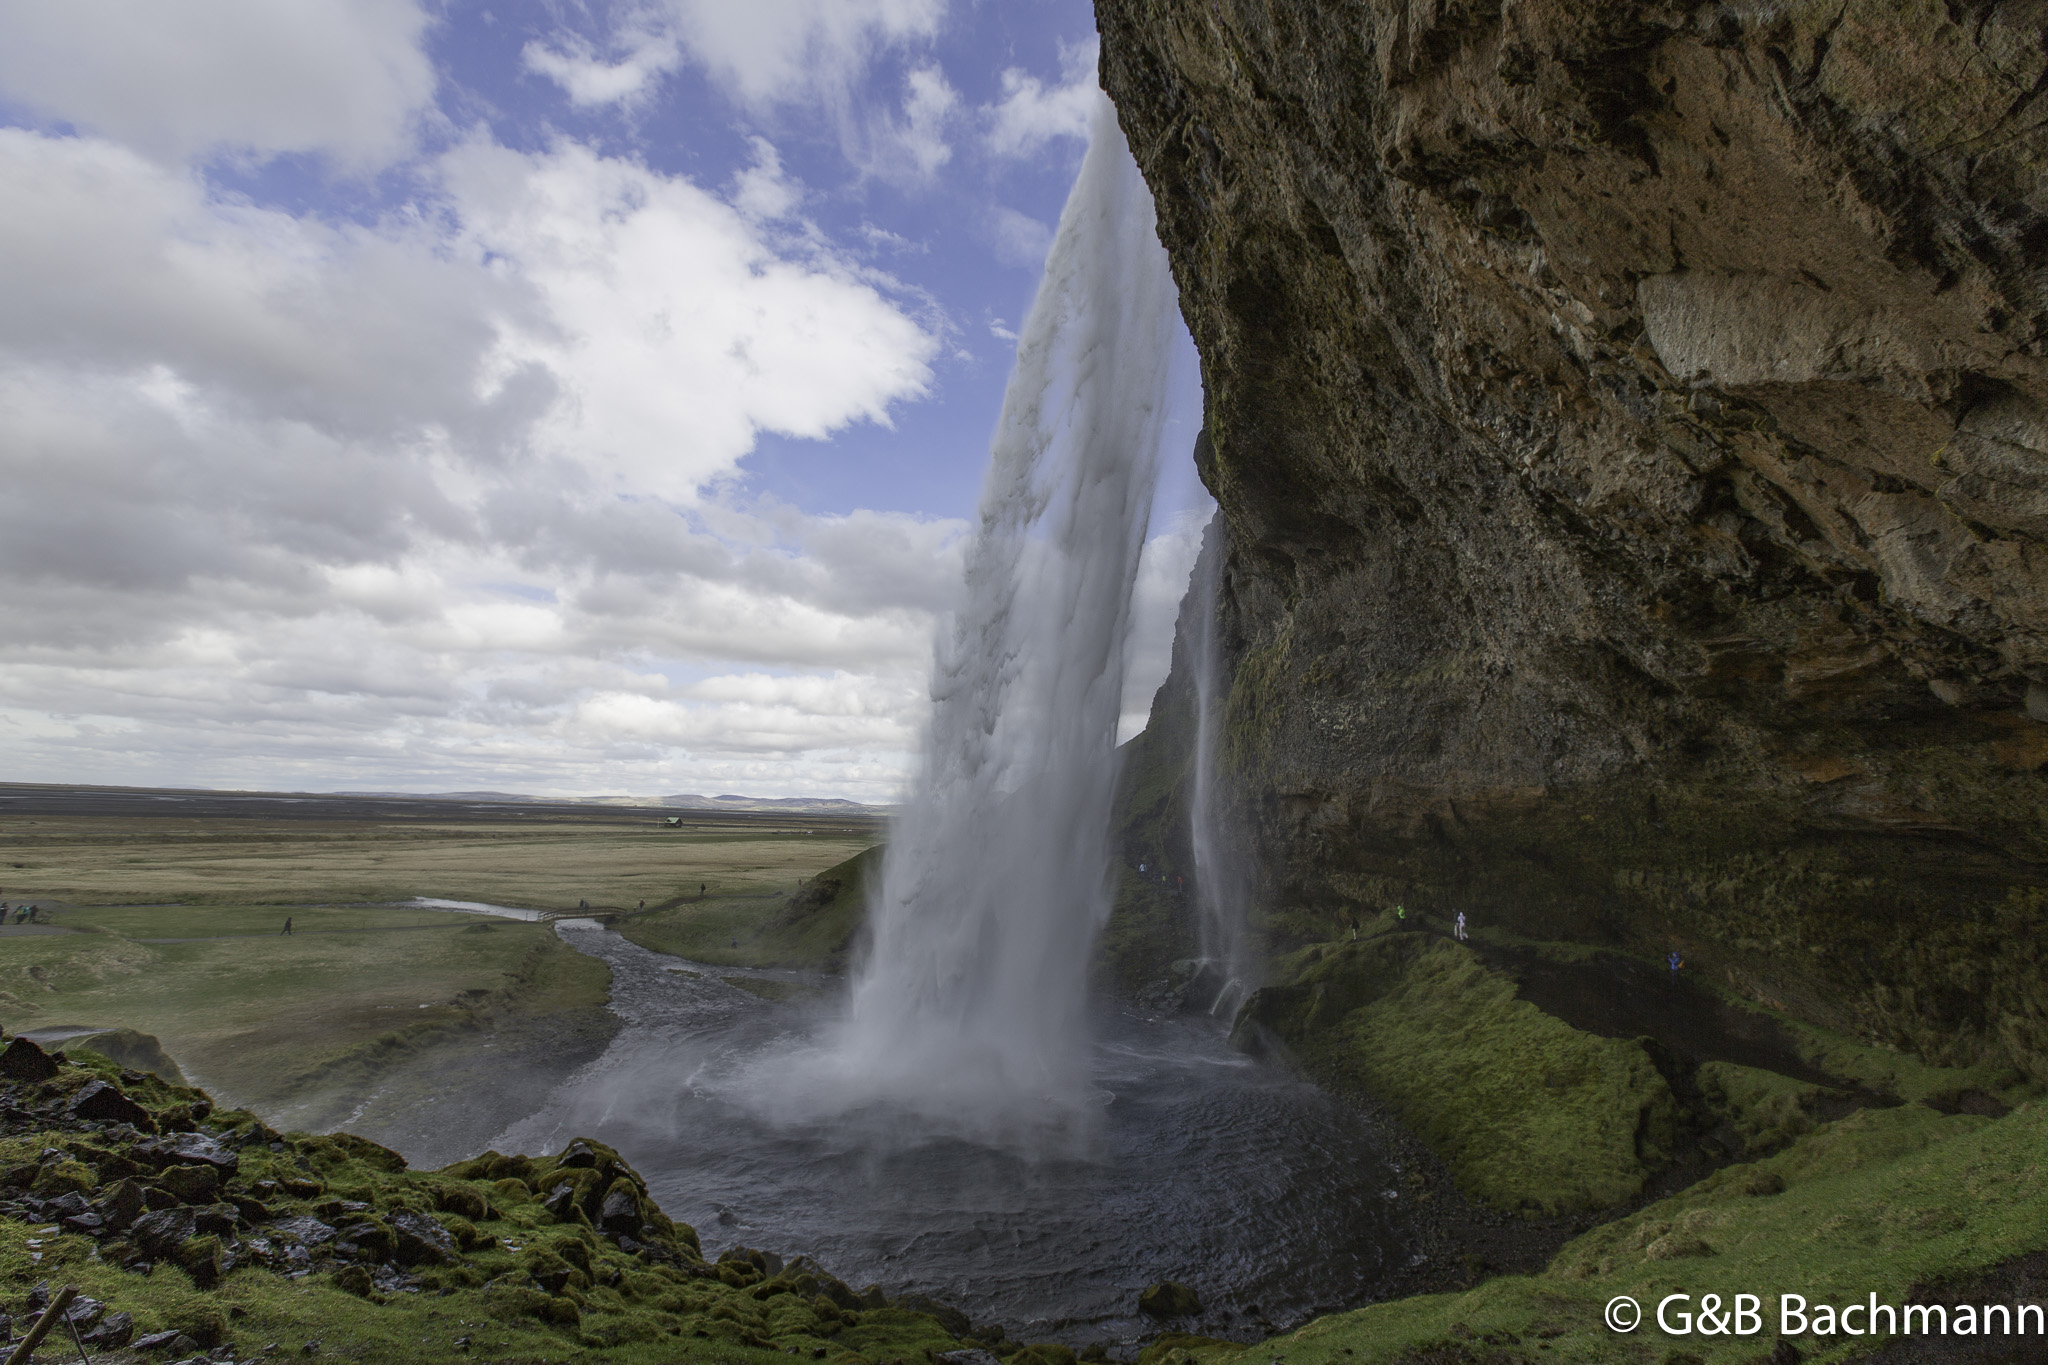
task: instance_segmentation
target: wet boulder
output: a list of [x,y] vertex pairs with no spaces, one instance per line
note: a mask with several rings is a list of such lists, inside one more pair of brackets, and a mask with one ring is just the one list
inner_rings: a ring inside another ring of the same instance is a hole
[[337,1235],[334,1227],[311,1216],[301,1215],[277,1221],[269,1228],[272,1235],[281,1239],[309,1246],[317,1246],[333,1241]]
[[639,1193],[630,1181],[621,1178],[614,1181],[602,1200],[597,1222],[600,1229],[609,1236],[615,1237],[636,1234],[643,1223]]
[[116,1085],[105,1080],[94,1080],[77,1092],[67,1104],[67,1112],[75,1119],[93,1122],[129,1124],[144,1131],[153,1131],[156,1125],[150,1114]]
[[170,1194],[182,1204],[198,1205],[213,1203],[219,1192],[221,1184],[220,1172],[211,1165],[181,1165],[167,1168],[158,1174],[153,1183]]
[[194,1234],[194,1214],[190,1208],[174,1208],[147,1213],[136,1220],[130,1230],[130,1240],[150,1259],[162,1259],[173,1253]]
[[409,1210],[401,1210],[390,1215],[389,1224],[395,1243],[395,1255],[400,1264],[410,1266],[447,1264],[460,1258],[456,1241],[442,1225],[433,1219]]
[[236,1153],[209,1136],[194,1132],[180,1132],[154,1138],[138,1144],[133,1148],[133,1155],[159,1168],[183,1165],[204,1165],[213,1167],[224,1176],[234,1174],[239,1168],[239,1158]]
[[94,1207],[110,1228],[125,1229],[149,1209],[143,1189],[133,1179],[123,1179],[104,1189]]
[[134,1336],[134,1323],[132,1315],[126,1312],[115,1312],[109,1314],[89,1331],[82,1331],[80,1341],[90,1350],[107,1351],[118,1350],[128,1345]]
[[54,1078],[58,1073],[58,1064],[36,1044],[28,1039],[16,1036],[0,1054],[0,1078],[16,1081],[39,1082]]
[[166,1351],[192,1351],[198,1349],[198,1343],[174,1328],[147,1334],[133,1341],[132,1346],[137,1351],[143,1352]]
[[1153,1284],[1142,1292],[1139,1299],[1139,1310],[1148,1315],[1160,1318],[1194,1316],[1202,1312],[1202,1304],[1196,1291],[1186,1285],[1168,1281]]

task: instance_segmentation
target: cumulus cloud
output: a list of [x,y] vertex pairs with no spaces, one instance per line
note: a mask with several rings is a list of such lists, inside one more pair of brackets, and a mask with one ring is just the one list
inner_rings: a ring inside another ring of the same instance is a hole
[[946,10],[946,0],[753,0],[743,5],[724,0],[666,0],[677,30],[691,54],[747,103],[764,104],[832,98],[846,91],[876,48],[935,36]]
[[680,64],[682,53],[675,33],[656,12],[637,10],[627,13],[611,38],[612,60],[595,50],[588,40],[576,34],[560,34],[554,42],[531,41],[522,49],[524,67],[555,82],[576,106],[634,103],[648,96],[659,79]]
[[[421,167],[434,197],[371,225],[323,223],[211,195],[202,179],[104,139],[0,128],[0,190],[19,210],[0,219],[0,463],[0,560],[8,666],[0,680],[0,735],[17,775],[234,783],[325,767],[331,781],[374,760],[501,786],[518,774],[546,789],[586,790],[624,744],[655,787],[718,774],[758,773],[771,747],[786,761],[779,780],[885,797],[908,740],[900,707],[847,715],[791,692],[772,705],[672,689],[676,670],[768,667],[898,696],[923,674],[933,620],[957,574],[958,525],[878,512],[821,518],[771,503],[727,507],[702,491],[750,450],[760,430],[819,437],[923,393],[936,342],[903,307],[813,240],[788,257],[737,206],[690,182],[570,143],[519,153],[476,138]],[[643,720],[605,737],[604,718],[659,713],[686,747]],[[593,699],[628,696],[659,707],[632,713]]]
[[1057,139],[1087,140],[1090,113],[1097,95],[1098,44],[1093,40],[1061,50],[1062,75],[1058,84],[1050,85],[1019,67],[1006,69],[1001,76],[1003,98],[985,109],[987,121],[986,146],[997,157],[1029,157]]
[[889,132],[917,178],[929,178],[951,158],[952,150],[946,139],[946,126],[960,104],[959,96],[937,66],[926,66],[912,71],[907,79],[901,119],[893,124]]
[[937,341],[865,279],[830,259],[785,260],[739,211],[696,185],[564,141],[540,156],[477,142],[451,152],[444,169],[471,248],[516,275],[540,300],[538,317],[506,326],[490,360],[491,385],[544,371],[565,391],[533,428],[540,448],[606,475],[615,488],[686,501],[745,454],[761,430],[817,439],[854,420],[888,422],[888,404],[925,393]]
[[430,21],[415,0],[155,0],[142,6],[119,0],[64,0],[0,5],[0,90],[48,118],[101,133],[153,157],[179,159],[214,151],[325,153],[352,169],[375,169],[403,156],[410,146],[410,128],[430,105],[437,79],[419,44]]

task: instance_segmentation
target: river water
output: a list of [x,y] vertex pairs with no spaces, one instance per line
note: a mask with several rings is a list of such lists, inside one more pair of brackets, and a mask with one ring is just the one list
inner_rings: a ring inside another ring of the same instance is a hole
[[[1194,1285],[1206,1303],[1200,1331],[1244,1337],[1363,1300],[1401,1264],[1404,1212],[1394,1192],[1398,1175],[1347,1111],[1311,1086],[1229,1049],[1217,1027],[1098,1006],[1091,1069],[1101,1108],[1084,1156],[1034,1161],[984,1145],[925,1136],[913,1120],[873,1110],[795,1126],[766,1120],[747,1092],[760,1072],[844,1015],[837,982],[798,973],[705,967],[649,951],[589,922],[561,925],[563,938],[613,969],[612,1008],[625,1024],[608,1050],[492,1144],[502,1151],[544,1152],[582,1135],[614,1145],[643,1174],[664,1211],[697,1228],[708,1256],[741,1244],[789,1256],[805,1252],[852,1285],[929,1294],[1024,1337],[1114,1341],[1157,1327],[1135,1313],[1139,1290],[1163,1278]],[[778,1003],[730,983],[736,979],[799,995]]]

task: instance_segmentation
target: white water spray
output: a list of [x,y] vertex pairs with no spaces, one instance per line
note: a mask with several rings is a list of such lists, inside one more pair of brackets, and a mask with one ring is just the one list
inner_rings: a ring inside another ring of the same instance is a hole
[[1190,813],[1191,841],[1195,864],[1201,953],[1216,986],[1206,1006],[1210,1014],[1229,1018],[1257,983],[1258,961],[1246,924],[1250,892],[1249,866],[1221,799],[1219,769],[1229,689],[1218,619],[1227,530],[1219,511],[1209,523],[1189,588],[1191,628],[1187,644],[1195,683],[1196,741]]
[[1086,988],[1092,944],[1111,904],[1109,821],[1131,595],[1150,513],[1177,304],[1150,197],[1105,98],[1097,101],[1088,153],[1066,206],[1020,346],[997,431],[966,571],[965,603],[938,644],[922,771],[892,832],[881,884],[871,895],[872,950],[853,987],[849,1018],[826,1052],[795,1063],[775,1107],[796,1118],[882,1105],[969,1137],[1014,1142],[1065,1128],[1097,1098],[1087,1076]]

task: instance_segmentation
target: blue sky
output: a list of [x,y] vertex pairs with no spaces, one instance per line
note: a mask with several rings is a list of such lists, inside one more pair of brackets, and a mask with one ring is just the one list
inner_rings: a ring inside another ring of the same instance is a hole
[[[419,0],[72,0],[0,12],[0,378],[0,464],[17,495],[0,508],[0,755],[6,778],[204,786],[893,795],[914,747],[933,626],[949,605],[1018,326],[1081,152],[1094,81],[1091,8],[1071,0],[622,0],[511,5]],[[1140,594],[1127,730],[1156,684],[1204,502],[1185,465],[1197,407],[1190,363]]]

